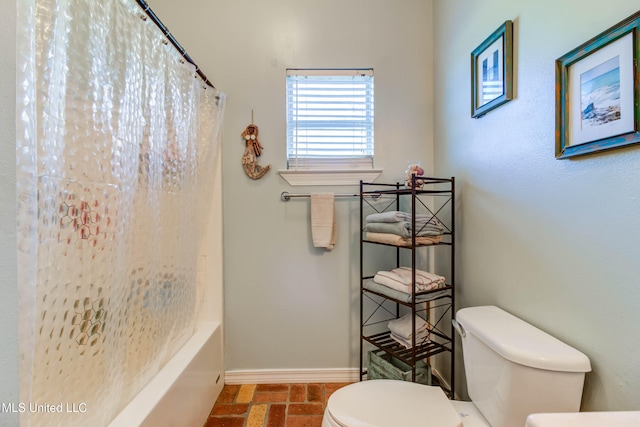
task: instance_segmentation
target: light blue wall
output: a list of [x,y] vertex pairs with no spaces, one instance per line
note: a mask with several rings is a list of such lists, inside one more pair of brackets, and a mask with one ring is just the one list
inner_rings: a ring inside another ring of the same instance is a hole
[[[279,202],[279,192],[322,190],[326,188],[291,188],[272,171],[260,181],[250,181],[239,168],[243,145],[239,135],[254,114],[265,149],[260,163],[284,168],[284,67],[373,66],[376,70],[376,147],[385,180],[397,179],[409,159],[426,160],[428,172],[458,177],[458,306],[497,304],[585,352],[594,363],[585,388],[584,409],[640,409],[640,376],[634,355],[640,352],[640,321],[637,309],[639,268],[637,242],[640,236],[638,180],[640,148],[631,148],[575,160],[557,161],[554,157],[554,60],[639,9],[640,1],[609,1],[606,8],[596,1],[536,2],[501,0],[435,0],[432,11],[430,2],[371,2],[373,13],[356,10],[362,2],[348,2],[347,19],[331,19],[338,3],[283,0],[268,3],[189,0],[185,5],[165,0],[155,0],[152,6],[216,84],[229,94],[223,150],[226,369],[232,370],[357,367],[357,284],[356,203],[339,201],[339,246],[331,253],[311,248],[307,201]],[[515,21],[516,99],[476,121],[469,118],[469,52],[508,18]],[[464,379],[460,360],[457,389],[464,395]]]
[[[640,0],[585,1],[463,0],[436,0],[434,4],[435,72],[435,173],[456,176],[459,190],[458,301],[460,307],[494,303],[532,323],[588,354],[594,370],[587,377],[583,406],[584,410],[640,409],[640,365],[636,362],[640,349],[640,246],[640,185],[640,146],[571,160],[554,159],[555,59],[640,9]],[[515,99],[478,120],[470,119],[470,52],[507,19],[514,21]],[[458,374],[459,386],[464,377]]]
[[[316,191],[357,192],[357,187],[290,187],[276,172],[285,168],[285,68],[290,67],[373,67],[375,72],[376,122],[376,166],[385,170],[380,180],[397,180],[401,178],[410,160],[420,160],[431,171],[433,99],[431,76],[431,1],[417,0],[390,1],[386,0],[288,0],[182,1],[156,0],[150,4],[213,82],[228,94],[223,143],[223,164],[226,370],[348,368],[358,366],[358,276],[359,272],[357,199],[340,199],[337,203],[338,243],[332,252],[311,247],[309,199],[280,202],[281,191],[304,192]],[[240,134],[251,121],[252,109],[264,149],[259,161],[262,165],[271,164],[272,170],[258,182],[250,180],[242,170],[241,159],[245,144]]]
[[[0,63],[0,215],[0,234],[2,242],[0,246],[0,269],[2,280],[0,288],[0,403],[19,402],[18,363],[18,298],[16,256],[17,252],[16,241],[16,156],[15,97],[16,17],[16,1],[2,0],[0,5],[3,12],[0,16],[0,55],[2,59]],[[0,426],[15,426],[18,422],[17,414],[0,412]]]

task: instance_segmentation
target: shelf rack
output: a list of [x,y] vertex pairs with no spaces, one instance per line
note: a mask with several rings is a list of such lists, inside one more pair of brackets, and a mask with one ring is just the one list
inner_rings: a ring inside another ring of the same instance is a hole
[[[455,359],[454,330],[451,321],[455,312],[455,178],[434,178],[413,176],[412,187],[408,188],[402,184],[368,183],[360,181],[360,380],[367,374],[364,364],[365,343],[383,351],[410,366],[412,370],[411,380],[416,381],[416,365],[418,361],[428,360],[435,355],[448,352],[450,356],[450,374],[446,385],[440,384],[451,399],[454,395],[454,363]],[[447,250],[449,259],[446,285],[433,290],[418,292],[411,286],[411,293],[391,292],[380,286],[371,286],[374,276],[365,270],[371,270],[371,266],[365,266],[366,253],[369,246],[383,246],[395,248],[395,265],[400,268],[403,252],[409,252],[412,275],[414,283],[418,250]],[[367,211],[374,213],[401,210],[410,213],[413,233],[407,243],[400,246],[367,239],[366,224]],[[412,315],[412,325],[415,332],[415,316],[418,315],[426,319],[429,325],[429,336],[421,342],[416,342],[414,333],[412,348],[406,348],[391,338],[390,330],[379,330],[388,321],[400,317],[401,309]],[[416,243],[416,217],[418,213],[428,214],[439,220],[445,229],[439,242],[427,244]],[[365,300],[373,303],[375,307],[366,313]],[[416,189],[419,180],[424,183],[422,188]]]

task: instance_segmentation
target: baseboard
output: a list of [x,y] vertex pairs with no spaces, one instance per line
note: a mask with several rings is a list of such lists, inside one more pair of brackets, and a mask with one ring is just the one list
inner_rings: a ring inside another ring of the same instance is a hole
[[[439,383],[442,387],[446,389],[451,390],[451,386],[449,382],[445,380],[443,376],[434,368],[432,366],[432,375],[436,377]],[[454,400],[459,400],[459,395],[456,393],[454,393]]]
[[233,370],[225,372],[225,384],[267,384],[290,383],[331,383],[354,382],[359,381],[359,373],[357,368],[340,368],[336,369],[300,369],[246,370]]

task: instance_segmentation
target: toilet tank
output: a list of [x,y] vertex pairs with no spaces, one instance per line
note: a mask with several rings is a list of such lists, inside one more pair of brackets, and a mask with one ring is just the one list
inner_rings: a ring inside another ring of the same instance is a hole
[[580,408],[585,373],[591,370],[590,361],[584,354],[537,328],[495,306],[484,306],[460,309],[456,315],[456,321],[460,325],[468,395],[492,427],[505,427],[524,426],[528,415],[533,413],[564,412],[577,412]]

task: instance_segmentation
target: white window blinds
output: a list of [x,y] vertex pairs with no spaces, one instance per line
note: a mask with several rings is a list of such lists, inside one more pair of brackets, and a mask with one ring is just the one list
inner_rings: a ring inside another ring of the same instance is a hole
[[374,141],[374,82],[372,69],[288,69],[287,74],[287,161],[289,169],[302,170],[309,169],[313,170],[324,169],[330,170],[347,169],[373,169]]

